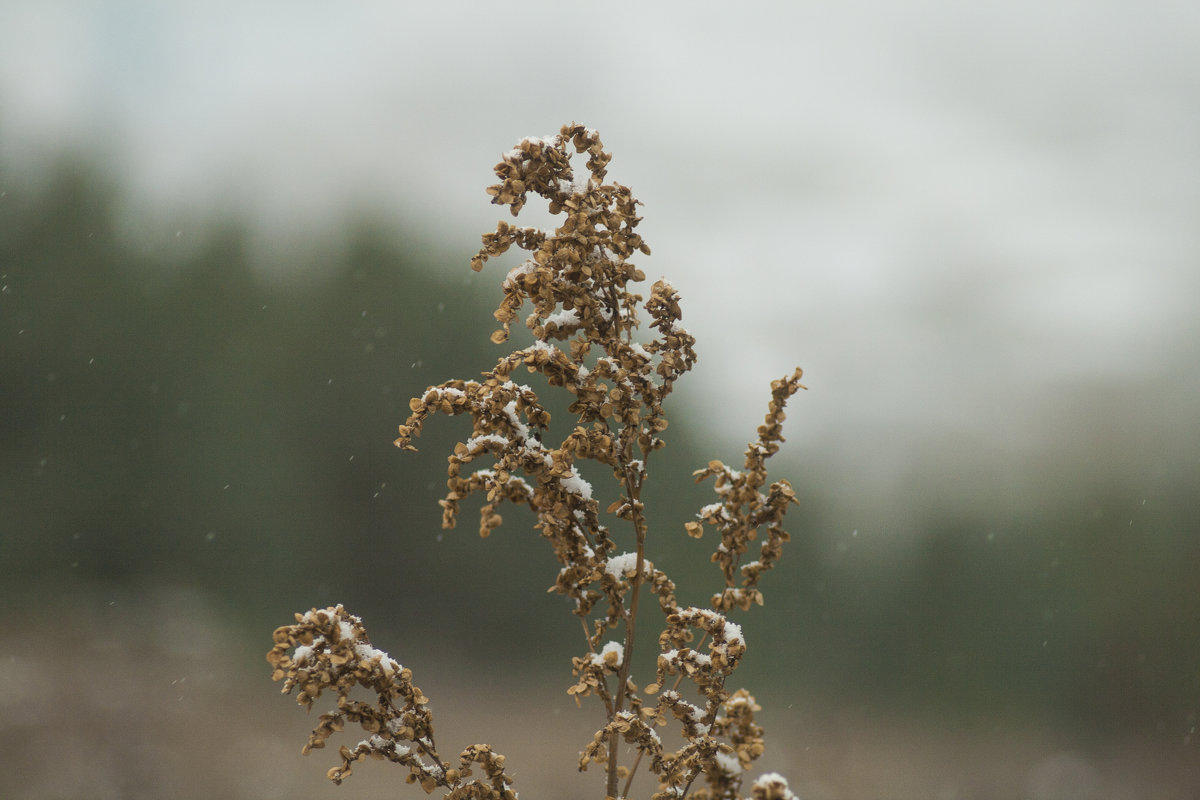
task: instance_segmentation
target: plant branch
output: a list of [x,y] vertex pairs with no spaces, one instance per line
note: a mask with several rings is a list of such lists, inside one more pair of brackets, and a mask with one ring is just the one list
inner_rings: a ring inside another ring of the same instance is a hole
[[[588,647],[571,661],[577,681],[566,690],[576,701],[594,694],[603,705],[606,720],[580,754],[579,768],[604,762],[607,797],[626,798],[643,763],[659,783],[652,800],[685,800],[701,775],[708,784],[696,793],[715,800],[741,800],[742,773],[763,752],[762,732],[752,718],[758,707],[745,689],[730,693],[725,684],[747,648],[740,628],[724,614],[762,603],[759,578],[775,564],[788,537],[781,519],[796,495],[786,481],[768,482],[764,461],[778,450],[786,401],[800,388],[800,371],[772,383],[772,404],[740,471],[714,460],[693,475],[713,478],[718,501],[705,506],[683,530],[697,540],[712,526],[720,537],[712,560],[720,567],[724,585],[708,607],[679,607],[675,584],[647,555],[648,526],[642,496],[650,454],[665,445],[659,435],[669,427],[662,405],[676,381],[695,365],[694,339],[683,326],[679,295],[666,280],[656,281],[645,298],[629,288],[646,278],[630,259],[651,250],[636,232],[639,201],[621,184],[604,182],[610,158],[595,131],[572,122],[553,136],[523,139],[497,163],[489,194],[516,217],[532,194],[548,201],[550,214],[566,216],[554,231],[499,222],[470,264],[474,271],[514,246],[528,255],[506,275],[491,342],[503,344],[522,319],[534,341],[502,358],[479,380],[448,379],[412,399],[395,445],[409,451],[433,414],[470,417],[473,429],[449,455],[442,527],[455,527],[462,501],[480,494],[479,534],[486,537],[502,524],[502,505],[526,505],[561,566],[551,590],[572,600]],[[339,784],[359,760],[378,758],[402,765],[427,793],[442,787],[445,800],[516,800],[502,756],[480,743],[461,750],[457,767],[439,757],[433,737],[432,714],[410,671],[370,644],[360,620],[339,606],[296,615],[296,624],[277,629],[268,660],[285,689],[307,707],[324,691],[338,694],[337,706],[321,716],[304,752],[320,747],[350,722],[361,726],[367,737],[340,752],[342,763],[328,774]],[[664,618],[654,682],[639,689],[633,678],[642,588],[655,595]],[[633,524],[637,552],[619,552],[580,466],[589,461],[606,468],[623,493],[607,512]],[[549,387],[570,392],[575,423],[561,443],[550,440],[550,414],[534,390],[513,378],[521,368],[541,373]],[[753,800],[794,800],[783,779],[771,772],[753,784]],[[667,751],[658,732],[670,716],[682,724],[682,748]],[[587,155],[588,179],[578,181],[571,166],[572,152]],[[622,784],[621,742],[636,752]],[[640,342],[633,337],[643,313],[654,333]],[[686,700],[679,690],[684,679],[704,702]],[[355,688],[375,693],[378,702],[350,699]],[[624,642],[604,641],[608,633],[624,623]],[[743,558],[763,528],[756,560]],[[472,769],[482,768],[487,777],[470,779]]]

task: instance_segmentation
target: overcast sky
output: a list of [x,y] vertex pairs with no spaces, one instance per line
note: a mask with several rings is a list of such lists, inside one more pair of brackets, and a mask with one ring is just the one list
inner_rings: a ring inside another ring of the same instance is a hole
[[688,395],[728,421],[718,433],[735,446],[746,442],[762,414],[769,380],[802,365],[810,391],[793,406],[793,441],[828,447],[851,469],[898,471],[914,441],[955,440],[1019,458],[1071,411],[1054,407],[1079,386],[1126,386],[1140,381],[1187,393],[1198,387],[1182,357],[1200,334],[1200,4],[1180,0],[811,2],[407,3],[11,0],[0,6],[0,148],[28,164],[62,146],[102,147],[133,190],[130,214],[138,230],[181,230],[215,204],[247,215],[264,238],[333,235],[340,221],[368,203],[462,249],[461,271],[483,232],[500,217],[483,192],[498,156],[526,135],[546,135],[572,119],[598,129],[615,157],[608,177],[631,186],[645,204],[643,231],[655,254],[641,263],[651,278],[665,274],[684,294],[685,322],[698,337],[701,360]]

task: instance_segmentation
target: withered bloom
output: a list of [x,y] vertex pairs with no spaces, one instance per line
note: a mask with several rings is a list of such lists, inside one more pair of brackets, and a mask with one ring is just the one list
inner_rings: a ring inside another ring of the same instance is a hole
[[[570,598],[586,635],[586,651],[573,659],[574,683],[566,690],[576,699],[595,696],[604,707],[605,721],[581,753],[579,768],[602,764],[607,798],[627,797],[634,775],[643,764],[659,783],[652,800],[753,797],[757,800],[786,800],[792,796],[783,778],[771,772],[742,794],[743,774],[764,751],[762,731],[753,718],[759,707],[748,691],[725,687],[748,648],[741,629],[726,614],[764,603],[759,580],[778,560],[788,536],[781,523],[796,494],[786,481],[768,481],[765,461],[779,449],[785,404],[801,387],[801,370],[773,383],[769,410],[738,471],[714,460],[695,474],[697,480],[712,478],[716,500],[683,525],[677,540],[702,539],[708,526],[720,537],[711,560],[719,566],[724,583],[707,608],[678,606],[674,582],[648,559],[649,532],[641,496],[652,455],[664,445],[664,400],[695,362],[694,339],[683,326],[678,293],[663,279],[653,284],[645,297],[632,289],[646,277],[631,259],[651,252],[637,231],[639,203],[626,186],[605,181],[610,158],[596,131],[571,123],[554,136],[523,140],[494,167],[499,181],[487,193],[516,218],[533,194],[564,220],[553,232],[499,222],[470,264],[475,271],[515,246],[527,256],[505,275],[492,341],[499,345],[513,338],[513,324],[522,321],[531,341],[505,355],[478,379],[444,381],[410,401],[410,412],[394,444],[410,451],[431,414],[468,415],[473,429],[448,457],[447,493],[441,501],[444,528],[456,525],[463,500],[480,494],[479,535],[487,536],[504,522],[499,509],[506,503],[527,506],[562,566],[549,589]],[[336,709],[322,715],[304,750],[319,748],[348,722],[361,726],[368,738],[340,750],[342,764],[328,774],[337,783],[350,774],[352,764],[369,756],[406,766],[409,781],[453,799],[515,800],[504,758],[482,744],[464,749],[456,767],[438,756],[427,699],[412,682],[412,673],[371,645],[359,619],[338,607],[297,615],[295,624],[278,629],[268,659],[285,690],[308,707],[327,690],[337,695]],[[631,673],[639,602],[644,589],[654,595],[663,617],[655,679],[640,690]],[[570,393],[569,420],[551,430],[551,417],[535,391],[513,379],[520,370],[542,373],[550,387]],[[611,474],[619,499],[601,509],[588,480]],[[668,750],[658,731],[677,722],[681,744]],[[355,686],[375,693],[374,704],[349,698]],[[571,162],[575,154],[587,154],[585,173],[577,176]],[[637,755],[630,765],[620,763],[622,739]],[[761,530],[766,532],[751,560],[745,560]]]

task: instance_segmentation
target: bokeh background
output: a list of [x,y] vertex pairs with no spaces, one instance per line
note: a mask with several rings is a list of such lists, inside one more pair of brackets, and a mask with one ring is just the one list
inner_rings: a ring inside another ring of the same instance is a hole
[[1200,103],[1200,6],[1163,0],[1067,2],[625,3],[281,3],[13,0],[0,5],[0,592],[9,618],[0,649],[0,794],[6,798],[395,797],[399,770],[369,762],[341,789],[323,781],[337,754],[298,755],[311,721],[276,693],[263,658],[273,628],[310,606],[346,603],[432,698],[445,751],[486,740],[511,757],[524,796],[595,796],[603,779],[572,768],[598,717],[565,697],[579,628],[548,587],[557,566],[519,511],[490,540],[438,527],[445,450],[464,432],[460,421],[438,421],[414,456],[390,445],[410,398],[429,384],[486,370],[498,353],[487,341],[504,263],[471,274],[466,261],[500,215],[483,192],[501,152],[574,119],[598,129],[615,157],[609,173],[645,202],[646,272],[678,287],[701,362],[673,399],[669,447],[654,472],[656,559],[698,600],[715,573],[681,526],[709,496],[686,476],[713,457],[735,462],[764,410],[768,381],[803,365],[809,390],[794,399],[776,472],[798,488],[790,549],[766,585],[768,606],[744,617],[750,649],[739,677],[758,695],[771,746],[761,766],[786,773],[803,798],[1200,798],[1200,525]]

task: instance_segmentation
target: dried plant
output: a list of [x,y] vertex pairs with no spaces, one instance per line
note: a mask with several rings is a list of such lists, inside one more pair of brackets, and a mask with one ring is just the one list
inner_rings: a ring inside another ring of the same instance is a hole
[[[759,581],[775,563],[788,536],[781,524],[795,493],[786,481],[767,482],[766,459],[779,450],[785,403],[800,387],[801,370],[772,383],[768,414],[739,471],[715,460],[695,473],[697,482],[712,478],[716,499],[681,527],[688,537],[700,539],[709,527],[719,539],[712,557],[724,580],[708,608],[680,607],[672,580],[648,558],[648,529],[642,498],[650,456],[664,445],[664,400],[695,361],[694,338],[682,327],[678,294],[664,279],[654,283],[645,301],[629,287],[645,278],[630,258],[650,251],[637,232],[637,202],[625,185],[604,182],[609,155],[596,132],[572,123],[554,137],[522,140],[494,169],[501,182],[488,188],[493,203],[507,206],[516,217],[534,192],[566,219],[554,232],[500,222],[470,264],[476,270],[514,245],[531,254],[505,277],[493,343],[505,343],[523,307],[533,342],[505,356],[479,380],[449,380],[410,401],[411,415],[400,428],[396,446],[410,451],[430,414],[470,415],[474,431],[450,456],[442,526],[454,527],[464,498],[483,495],[479,532],[486,537],[503,522],[498,509],[504,502],[528,506],[562,566],[550,590],[571,598],[586,635],[586,652],[572,660],[575,682],[566,691],[577,699],[596,696],[606,719],[580,753],[580,771],[596,763],[604,771],[606,797],[625,797],[640,766],[658,778],[657,800],[743,797],[744,775],[765,748],[754,696],[726,685],[747,649],[742,630],[726,614],[764,603]],[[413,682],[412,673],[370,643],[360,619],[339,607],[297,614],[295,624],[276,629],[268,658],[285,694],[296,691],[298,703],[309,707],[326,690],[337,693],[336,709],[322,715],[303,752],[318,748],[350,722],[369,735],[352,747],[343,746],[329,777],[338,784],[366,757],[390,760],[408,768],[408,780],[452,799],[515,800],[504,758],[480,743],[461,751],[456,766],[442,758],[435,743],[429,701]],[[663,618],[655,678],[640,689],[631,672],[640,603],[646,592],[653,594]],[[549,441],[550,415],[534,391],[511,377],[522,367],[571,394],[574,424],[558,444]],[[590,461],[602,465],[618,485],[619,499],[602,510],[578,465]],[[772,772],[751,783],[748,796],[761,800],[792,798],[786,780]],[[658,731],[677,721],[683,741],[669,750]],[[587,155],[587,176],[576,180],[569,148]],[[643,310],[655,335],[643,344],[635,338]],[[374,704],[350,698],[356,686],[375,694]],[[621,763],[621,740],[632,747],[633,763]],[[745,561],[761,531],[766,531],[753,560]],[[633,543],[630,551],[617,546],[618,538]]]

